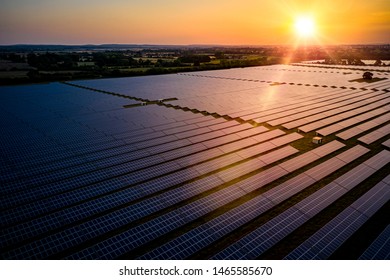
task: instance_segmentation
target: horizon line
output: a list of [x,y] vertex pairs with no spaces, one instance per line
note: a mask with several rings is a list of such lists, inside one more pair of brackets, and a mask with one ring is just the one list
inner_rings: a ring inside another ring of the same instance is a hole
[[[102,43],[98,44],[88,43],[73,44],[61,43],[18,43],[14,44],[0,44],[0,47],[28,46],[67,46],[71,47],[84,46],[129,46],[167,46],[172,47],[176,46],[181,47],[202,46],[209,47],[250,47],[273,46],[293,46],[293,44],[282,43],[280,44],[213,44],[203,43],[205,44],[200,43],[184,44],[169,44],[135,43]],[[351,46],[374,45],[390,45],[390,41],[389,43],[351,43],[329,44],[308,44],[305,46]]]

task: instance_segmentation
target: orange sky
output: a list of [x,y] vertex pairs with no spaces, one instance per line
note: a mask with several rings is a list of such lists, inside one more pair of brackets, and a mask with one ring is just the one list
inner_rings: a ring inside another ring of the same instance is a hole
[[245,0],[241,1],[223,0],[142,0],[68,0],[64,1],[46,0],[11,0],[3,3],[0,12],[0,44],[32,43],[37,44],[92,44],[115,43],[160,44],[231,44],[238,45],[287,44],[296,42],[296,36],[293,29],[295,18],[300,15],[310,15],[316,21],[316,37],[313,42],[329,44],[390,43],[390,0],[351,0],[343,1],[323,0],[277,1]]

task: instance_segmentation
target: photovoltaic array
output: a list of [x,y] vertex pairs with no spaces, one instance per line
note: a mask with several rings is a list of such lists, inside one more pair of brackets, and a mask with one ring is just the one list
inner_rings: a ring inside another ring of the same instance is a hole
[[[390,80],[386,71],[373,72],[384,79],[371,83],[352,82],[363,75],[364,69],[351,70],[346,75],[343,67],[326,68],[316,65],[296,64],[197,72],[182,74],[79,81],[33,85],[0,87],[0,120],[2,131],[0,138],[0,224],[0,254],[3,259],[252,259],[260,258],[311,259],[338,258],[339,252],[358,246],[355,250],[343,254],[352,259],[389,259],[388,233],[390,200],[390,113]],[[313,136],[322,136],[322,144],[312,143]],[[357,244],[355,240],[364,238],[366,242]],[[376,223],[375,230],[368,227],[370,223]]]

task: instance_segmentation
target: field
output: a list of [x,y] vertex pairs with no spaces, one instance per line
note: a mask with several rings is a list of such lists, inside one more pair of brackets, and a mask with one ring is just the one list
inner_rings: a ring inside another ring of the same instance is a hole
[[[165,75],[76,81],[36,85],[0,87],[1,156],[1,233],[0,254],[3,259],[389,259],[390,163],[390,71],[368,66],[352,67],[294,64],[207,71]],[[365,71],[374,72],[374,80],[368,84],[360,80]],[[313,143],[317,136],[320,143]]]
[[4,79],[21,78],[27,78],[27,75],[28,71],[0,71],[0,79]]

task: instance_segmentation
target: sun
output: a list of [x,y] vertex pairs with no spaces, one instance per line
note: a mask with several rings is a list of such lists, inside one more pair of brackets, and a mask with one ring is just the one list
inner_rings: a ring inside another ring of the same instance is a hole
[[303,17],[303,16],[297,18],[294,25],[297,35],[301,37],[306,38],[314,36],[315,30],[315,25],[314,20],[310,17]]

